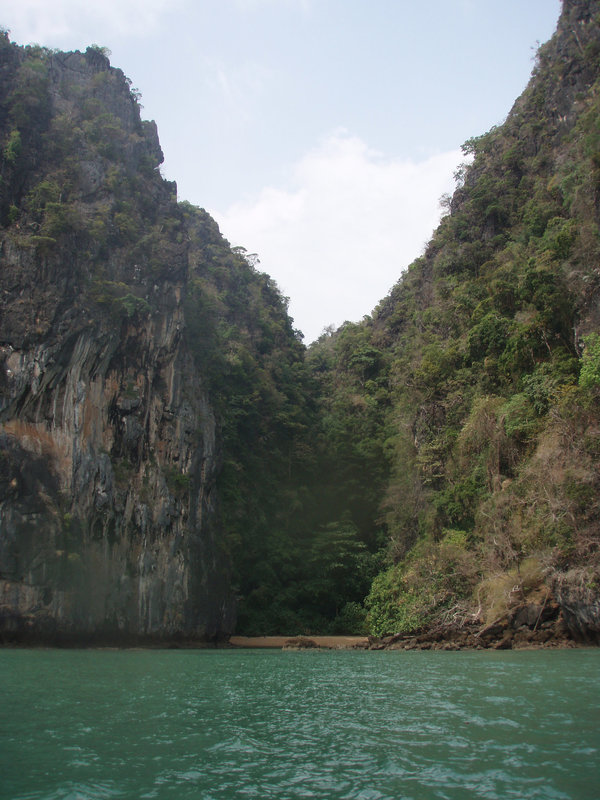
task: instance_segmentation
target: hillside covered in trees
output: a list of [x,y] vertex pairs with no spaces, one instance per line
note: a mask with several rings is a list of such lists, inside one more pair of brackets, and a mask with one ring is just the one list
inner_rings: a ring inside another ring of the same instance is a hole
[[296,332],[278,288],[240,247],[231,249],[208,214],[176,198],[176,186],[160,177],[161,154],[154,123],[143,122],[132,85],[97,46],[81,54],[18,46],[0,36],[0,234],[2,281],[0,304],[0,621],[3,637],[221,638],[233,633],[372,633],[377,636],[472,624],[488,626],[530,600],[542,610],[554,606],[574,633],[594,639],[600,630],[600,9],[593,0],[565,0],[556,35],[539,50],[531,82],[502,125],[466,143],[457,188],[430,243],[368,318],[324,335],[307,350]]
[[378,635],[414,630],[429,623],[473,618],[490,622],[528,594],[554,595],[573,627],[598,632],[600,397],[600,105],[600,9],[595,2],[565,2],[556,36],[539,50],[532,80],[502,125],[464,144],[463,151],[471,158],[457,176],[458,185],[442,221],[425,250],[366,321],[324,337],[312,348],[308,360],[319,383],[322,432],[331,463],[323,475],[335,476],[329,487],[344,514],[356,524],[362,542],[384,544],[384,568],[376,575],[366,602],[370,630]]

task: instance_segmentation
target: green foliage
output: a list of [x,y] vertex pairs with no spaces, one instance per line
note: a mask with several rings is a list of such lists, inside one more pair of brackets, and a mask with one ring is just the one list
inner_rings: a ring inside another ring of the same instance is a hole
[[4,162],[11,166],[15,165],[22,149],[21,135],[19,129],[13,129],[9,136],[3,151]]
[[522,380],[523,392],[538,415],[547,413],[552,404],[556,402],[565,387],[574,383],[577,369],[577,362],[573,355],[562,349],[557,349],[554,360],[539,363],[529,375],[525,375]]
[[21,133],[32,128],[34,133],[45,127],[48,121],[50,112],[50,100],[48,92],[49,82],[49,68],[47,54],[42,48],[28,48],[27,58],[23,60],[18,69],[14,87],[10,96],[10,117],[14,125]]
[[526,393],[519,393],[511,396],[507,402],[501,407],[501,418],[507,438],[523,442],[527,442],[539,431],[540,427],[535,407]]
[[547,244],[550,251],[555,258],[562,260],[566,259],[570,256],[577,233],[577,226],[574,220],[555,217],[548,221],[544,234],[543,244]]
[[53,251],[54,248],[58,241],[52,237],[41,235],[34,235],[29,238],[28,243],[36,249],[39,254],[47,254]]
[[307,561],[307,573],[304,583],[307,594],[313,597],[320,613],[326,618],[335,618],[349,602],[360,603],[368,592],[371,579],[374,574],[374,563],[364,543],[359,540],[357,528],[349,521],[330,523],[318,531],[312,540]]
[[469,538],[466,532],[458,529],[447,529],[439,542],[434,543],[424,540],[415,546],[404,561],[379,574],[374,580],[365,604],[368,610],[368,621],[370,632],[377,636],[414,632],[428,625],[438,615],[458,600],[469,597],[479,579],[476,556],[469,548]]
[[596,333],[592,333],[582,338],[584,348],[579,379],[579,386],[584,389],[593,389],[600,386],[600,336]]
[[136,316],[148,314],[151,310],[151,306],[146,299],[139,297],[128,291],[128,285],[122,282],[104,281],[94,281],[91,296],[94,302],[101,306],[108,308],[113,318],[132,318]]
[[[238,630],[261,633],[285,630],[292,633],[326,628],[346,599],[355,600],[353,593],[329,597],[323,586],[338,590],[336,570],[328,574],[324,561],[334,554],[319,551],[313,544],[320,526],[311,511],[308,484],[311,478],[313,448],[309,438],[314,421],[308,374],[304,361],[304,350],[287,314],[287,302],[274,282],[256,269],[258,261],[239,247],[231,251],[206,213],[184,203],[181,210],[193,233],[187,289],[184,300],[186,341],[210,394],[217,418],[224,456],[218,486],[226,544],[234,558],[234,582],[240,601]],[[305,585],[312,578],[315,591],[311,593]]]
[[138,235],[138,225],[136,219],[131,214],[126,211],[120,211],[115,213],[114,218],[114,224],[121,236],[127,241],[135,241]]
[[151,308],[150,304],[143,298],[138,297],[129,292],[127,292],[124,296],[116,298],[113,307],[115,308],[129,318],[139,315],[147,314],[150,312]]
[[468,340],[469,355],[472,361],[481,360],[490,355],[498,356],[504,351],[510,327],[510,320],[500,316],[497,312],[493,311],[487,314],[475,325],[471,328],[468,334]]
[[189,488],[191,483],[191,479],[189,475],[181,472],[177,467],[171,467],[164,470],[165,478],[168,487],[171,492],[176,495],[180,495],[186,492]]
[[87,139],[94,144],[98,151],[103,157],[115,161],[120,160],[126,152],[123,147],[126,135],[120,119],[108,111],[93,114],[92,118],[83,122],[82,127]]
[[366,604],[368,611],[368,623],[370,633],[376,636],[385,636],[397,633],[408,633],[413,632],[426,625],[430,618],[431,596],[419,594],[405,584],[401,568],[396,566],[378,575],[374,580]]
[[37,218],[41,218],[41,215],[48,203],[56,205],[60,202],[62,191],[60,186],[55,179],[45,178],[33,187],[28,194],[25,200],[25,206],[30,213]]

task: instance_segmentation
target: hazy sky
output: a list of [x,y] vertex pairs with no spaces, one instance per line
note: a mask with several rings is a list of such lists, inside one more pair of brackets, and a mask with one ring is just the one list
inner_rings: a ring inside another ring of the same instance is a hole
[[310,343],[326,325],[361,319],[386,295],[405,267],[422,252],[440,217],[439,197],[451,189],[463,141],[501,123],[529,79],[536,47],[553,35],[560,9],[560,0],[311,0],[96,0],[0,0],[0,23],[17,43],[83,50],[91,42],[110,48],[112,65],[122,68],[142,95],[143,117],[156,120],[165,157],[164,176],[178,183],[179,197],[207,209],[217,220],[226,239],[260,256],[260,268],[274,277],[290,302],[290,312]]

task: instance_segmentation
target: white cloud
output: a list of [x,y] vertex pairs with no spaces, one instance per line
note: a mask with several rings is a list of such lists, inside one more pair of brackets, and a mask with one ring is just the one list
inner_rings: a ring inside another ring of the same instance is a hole
[[175,0],[103,0],[97,3],[90,3],[83,0],[21,0],[0,11],[0,24],[10,29],[12,38],[20,43],[37,42],[44,45],[55,45],[71,38],[84,36],[96,42],[98,27],[102,27],[102,35],[109,35],[114,33],[141,36],[155,30],[164,14],[173,12],[175,6],[180,4]]
[[453,186],[452,176],[463,154],[458,150],[433,156],[419,162],[386,158],[368,148],[362,140],[342,131],[328,136],[319,146],[305,155],[291,170],[290,188],[267,187],[256,197],[234,204],[223,213],[214,213],[226,238],[234,245],[241,245],[258,254],[261,261],[260,268],[275,278],[284,294],[290,297],[290,313],[308,343],[318,337],[325,326],[349,320],[356,321],[369,314],[395,283],[406,266],[419,255],[439,222],[440,214],[439,197]]

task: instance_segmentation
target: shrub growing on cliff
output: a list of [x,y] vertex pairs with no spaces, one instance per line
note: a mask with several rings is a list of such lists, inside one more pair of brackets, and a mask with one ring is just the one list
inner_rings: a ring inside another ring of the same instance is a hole
[[422,541],[415,546],[404,561],[390,568],[376,577],[365,603],[368,610],[368,622],[371,633],[378,636],[400,633],[411,633],[427,625],[459,600],[470,596],[478,579],[477,554],[469,548],[469,536],[462,530],[446,530],[438,543]]
[[22,146],[20,130],[16,129],[13,129],[9,136],[3,151],[3,158],[5,163],[11,166],[14,166],[21,152]]
[[600,336],[596,333],[592,333],[582,338],[585,348],[583,354],[580,374],[579,377],[579,385],[584,389],[592,389],[600,386]]

